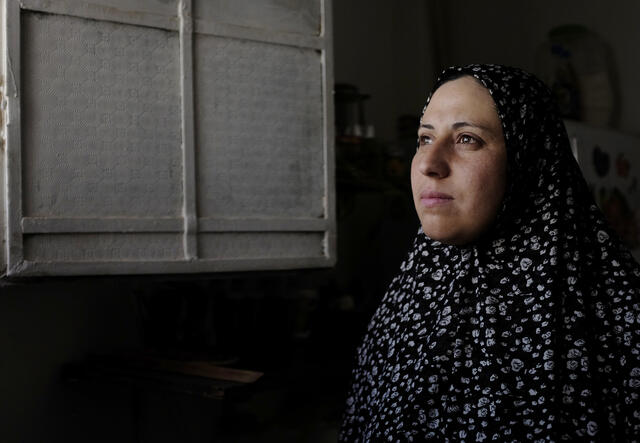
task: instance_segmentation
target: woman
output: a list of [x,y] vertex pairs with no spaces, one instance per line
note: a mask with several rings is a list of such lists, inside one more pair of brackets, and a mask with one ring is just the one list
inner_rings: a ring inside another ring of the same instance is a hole
[[538,79],[518,69],[492,65],[471,65],[446,69],[437,82],[420,121],[418,148],[412,164],[411,179],[415,205],[422,227],[409,254],[372,319],[359,352],[340,437],[344,441],[557,441],[561,440],[632,441],[640,436],[640,288],[640,272],[637,264],[606,225],[573,158],[565,130],[546,87]]

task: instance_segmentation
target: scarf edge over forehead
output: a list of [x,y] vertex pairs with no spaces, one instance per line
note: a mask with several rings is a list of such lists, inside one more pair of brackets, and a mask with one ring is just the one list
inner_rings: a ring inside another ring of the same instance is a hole
[[634,259],[607,225],[571,153],[566,132],[548,88],[537,78],[519,69],[501,65],[471,65],[447,68],[438,79],[429,99],[438,87],[455,76],[471,75],[487,88],[494,100],[506,139],[508,181],[505,200],[493,227],[478,240],[460,248],[431,240],[420,230],[411,249],[371,321],[359,351],[340,436],[343,441],[451,439],[486,440],[544,440],[578,439],[628,441],[640,438],[640,272]]

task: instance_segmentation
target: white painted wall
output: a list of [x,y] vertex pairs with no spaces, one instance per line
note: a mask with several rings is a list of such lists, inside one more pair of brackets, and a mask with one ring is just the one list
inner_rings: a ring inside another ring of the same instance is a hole
[[556,26],[566,24],[582,24],[599,34],[611,47],[618,83],[620,116],[616,126],[625,132],[640,133],[640,84],[637,73],[640,69],[640,58],[637,47],[640,37],[640,27],[637,22],[640,17],[640,2],[629,0],[600,1],[596,0],[564,0],[560,1],[546,0],[530,1],[490,0],[481,2],[468,0],[454,0],[442,1],[432,0],[432,4],[445,19],[438,27],[442,64],[463,64],[475,62],[508,64],[533,72],[535,52],[549,30]]

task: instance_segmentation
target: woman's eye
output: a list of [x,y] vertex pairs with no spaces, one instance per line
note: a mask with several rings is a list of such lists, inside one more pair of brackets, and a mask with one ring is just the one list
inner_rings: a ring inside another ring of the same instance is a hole
[[432,142],[432,140],[430,136],[424,135],[420,135],[418,138],[418,143],[420,146],[425,145],[431,144]]
[[468,135],[461,135],[459,138],[459,143],[464,144],[470,144],[479,143],[478,139],[475,138],[475,137]]

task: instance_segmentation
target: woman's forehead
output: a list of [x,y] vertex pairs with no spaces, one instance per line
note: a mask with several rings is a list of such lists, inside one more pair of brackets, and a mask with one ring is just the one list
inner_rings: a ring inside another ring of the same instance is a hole
[[432,120],[442,120],[475,119],[478,123],[495,124],[500,124],[494,101],[486,88],[481,85],[471,77],[465,76],[443,83],[434,93],[421,118],[421,124],[428,123]]

